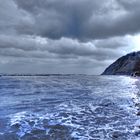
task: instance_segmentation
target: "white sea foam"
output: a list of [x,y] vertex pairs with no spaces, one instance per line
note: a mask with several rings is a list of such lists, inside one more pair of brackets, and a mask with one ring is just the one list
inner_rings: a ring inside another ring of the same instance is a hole
[[[108,77],[104,76],[72,76],[57,76],[33,78],[29,77],[19,78],[1,79],[0,84],[9,83],[4,87],[5,95],[3,92],[3,98],[7,98],[11,99],[10,105],[9,107],[9,103],[2,102],[1,107],[7,109],[0,112],[0,113],[6,115],[10,120],[6,124],[10,124],[6,131],[13,132],[19,137],[23,139],[29,134],[32,138],[34,135],[41,138],[41,136],[55,140],[58,138],[62,137],[62,140],[70,140],[74,139],[85,140],[91,139],[110,140],[115,137],[125,140],[137,139],[138,135],[139,127],[138,129],[139,123],[135,121],[139,120],[139,118],[136,114],[138,107],[134,105],[139,102],[137,82],[137,79],[126,77],[121,76],[121,77],[112,76]],[[4,133],[1,131],[0,129],[0,133]]]

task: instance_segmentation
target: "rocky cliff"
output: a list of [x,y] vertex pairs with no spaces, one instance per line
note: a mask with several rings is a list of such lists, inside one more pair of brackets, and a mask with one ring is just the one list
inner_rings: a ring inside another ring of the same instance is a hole
[[136,75],[140,76],[140,50],[139,52],[135,52],[127,54],[128,55],[123,56],[117,60],[106,69],[102,74],[103,75]]

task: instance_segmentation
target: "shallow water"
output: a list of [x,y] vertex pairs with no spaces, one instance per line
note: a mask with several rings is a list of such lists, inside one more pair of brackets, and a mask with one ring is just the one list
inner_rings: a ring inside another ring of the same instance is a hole
[[96,76],[74,75],[49,75],[51,76],[38,77],[40,76],[6,77],[0,77],[0,140],[110,140],[114,139],[121,140],[140,140],[140,127],[139,116],[135,114],[138,112],[139,96],[139,80],[134,78],[119,76]]

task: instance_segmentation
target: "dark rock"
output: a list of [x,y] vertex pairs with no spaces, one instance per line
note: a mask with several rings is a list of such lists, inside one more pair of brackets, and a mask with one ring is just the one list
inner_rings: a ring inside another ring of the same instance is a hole
[[49,120],[45,119],[43,121],[43,126],[44,128],[48,128],[49,126],[48,121]]
[[137,116],[140,116],[140,110],[138,113],[137,111]]
[[35,121],[30,121],[28,122],[30,126],[34,126],[35,125]]
[[21,125],[22,124],[17,123],[15,125],[14,123],[11,127],[14,129],[19,129]]
[[140,136],[140,131],[136,131],[135,134],[136,136]]
[[90,138],[91,136],[91,140],[100,140],[105,139],[106,140],[107,138],[107,130],[103,129],[98,129],[94,130],[91,130],[89,133]]
[[42,134],[46,134],[46,131],[44,130],[38,129],[34,129],[30,132],[35,135]]
[[63,125],[58,124],[56,125],[50,126],[50,128],[49,135],[50,135],[52,140],[71,140],[70,133],[69,132],[69,128],[67,126],[63,126]]
[[[119,132],[121,131],[115,131],[111,133],[110,137],[113,137],[111,138],[116,139],[124,137],[125,135],[126,134]],[[125,137],[125,138],[126,138],[127,137]]]
[[130,53],[124,56],[123,56],[117,60],[106,69],[102,74],[103,75],[129,75],[136,76],[140,76],[140,51],[136,52]]
[[114,104],[114,102],[112,102],[112,101],[108,99],[104,99],[104,101],[103,99],[99,105],[102,106],[106,107],[111,106],[115,105]]

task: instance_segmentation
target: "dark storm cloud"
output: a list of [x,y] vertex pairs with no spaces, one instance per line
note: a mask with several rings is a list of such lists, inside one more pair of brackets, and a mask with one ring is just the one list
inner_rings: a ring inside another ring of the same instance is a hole
[[0,72],[15,72],[56,73],[87,73],[94,74],[102,72],[106,66],[119,57],[127,52],[129,38],[125,38],[127,34],[134,34],[140,32],[140,12],[139,8],[140,2],[137,0],[128,1],[124,0],[53,0],[0,0]]
[[74,38],[82,41],[86,41],[94,39],[106,38],[114,36],[122,36],[122,35],[138,33],[140,30],[139,25],[140,27],[140,12],[139,8],[140,2],[137,0],[128,1],[126,0],[114,0],[110,1],[106,0],[69,0],[32,0],[28,1],[24,0],[1,0],[0,3],[1,7],[0,8],[0,16],[1,20],[0,25],[0,33],[15,33],[29,35],[36,35],[45,37],[53,39],[58,39],[62,37]]
[[[49,1],[43,0],[40,1],[34,0],[29,1],[31,2],[19,0],[17,1],[19,8],[20,8],[30,13],[34,20],[35,21],[33,26],[32,27],[31,34],[35,34],[51,38],[69,37],[76,38],[81,38],[79,37],[83,34],[82,33],[83,24],[88,21],[88,20],[92,14],[94,8],[94,12],[98,7],[99,9],[99,3],[95,1],[95,2],[88,0],[85,1],[85,0],[76,1],[72,0],[71,1],[59,0],[47,0]],[[21,27],[17,27],[17,30],[21,32],[22,32],[26,31],[21,30]],[[85,10],[85,8],[87,9],[89,10]]]
[[73,0],[69,1],[63,0],[32,0],[28,1],[22,0],[15,0],[17,4],[19,9],[21,9],[25,11],[31,16],[34,21],[32,24],[32,28],[24,30],[24,25],[17,26],[17,30],[21,33],[27,33],[40,35],[46,37],[55,39],[59,38],[64,37],[76,38],[83,41],[93,39],[105,38],[115,36],[119,36],[123,35],[137,33],[140,29],[139,30],[140,23],[140,12],[139,8],[140,2],[135,0],[132,0],[131,2],[124,0],[116,0],[111,1],[105,0],[76,0],[78,1]]

